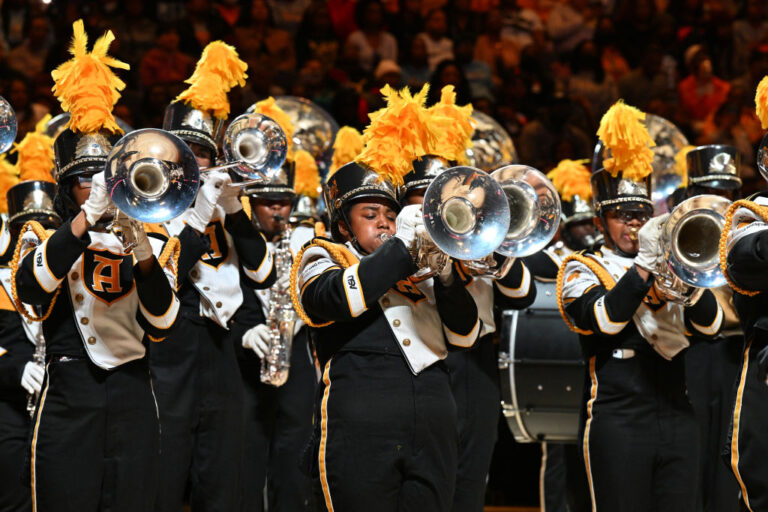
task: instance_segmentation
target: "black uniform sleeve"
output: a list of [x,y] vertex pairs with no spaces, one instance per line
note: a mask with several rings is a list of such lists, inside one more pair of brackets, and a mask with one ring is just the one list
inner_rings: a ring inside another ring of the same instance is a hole
[[437,309],[443,325],[447,340],[450,345],[466,348],[474,345],[480,332],[480,322],[476,303],[464,284],[458,279],[454,279],[450,286],[445,286],[435,277],[434,282],[434,290]]
[[737,242],[727,254],[727,272],[734,284],[741,288],[749,290],[762,291],[768,290],[768,230],[764,230],[746,236]]
[[720,332],[723,322],[723,315],[721,307],[717,301],[715,295],[709,290],[705,290],[701,297],[693,306],[685,308],[684,314],[685,320],[685,325],[688,332],[694,332],[699,335],[709,338],[714,338]]
[[202,236],[189,226],[185,226],[177,236],[180,243],[180,250],[178,264],[178,273],[177,280],[179,289],[184,281],[188,279],[189,273],[200,258],[211,248],[207,237]]
[[399,281],[413,274],[417,270],[405,245],[396,237],[392,237],[379,247],[373,254],[363,257],[360,262],[344,270],[334,266],[309,281],[301,292],[302,306],[312,319],[318,322],[339,321],[349,320],[360,315],[371,307],[377,304],[378,299]]
[[522,259],[517,258],[512,267],[504,277],[494,282],[494,299],[496,306],[503,310],[512,309],[519,310],[524,309],[531,305],[535,301],[536,295],[536,288],[534,279],[532,279],[532,272],[527,268]]
[[90,237],[87,232],[82,238],[78,238],[72,233],[70,225],[71,221],[67,221],[60,227],[45,241],[23,257],[16,278],[18,294],[22,302],[35,305],[43,305],[49,302],[58,287],[74,263],[82,254],[91,242]]
[[0,310],[0,345],[2,354],[0,358],[0,391],[7,392],[22,391],[21,378],[25,365],[33,359],[34,347],[28,340],[19,315],[16,311]]
[[609,292],[602,286],[597,286],[591,289],[565,306],[566,312],[574,321],[575,325],[581,329],[592,331],[596,335],[610,336],[618,334],[632,318],[654,281],[652,276],[646,282],[637,272],[633,265]]
[[179,316],[180,304],[170,284],[166,275],[160,266],[156,258],[152,258],[152,266],[147,274],[142,274],[138,265],[134,266],[134,278],[140,303],[139,313],[137,317],[140,324],[147,334],[154,338],[164,338],[174,329]]
[[544,251],[541,251],[530,256],[523,258],[524,263],[535,277],[546,280],[550,280],[554,281],[556,279],[559,268],[558,264]]
[[239,257],[245,279],[244,283],[252,288],[260,289],[269,288],[276,280],[276,271],[273,264],[273,259],[268,248],[266,241],[244,212],[242,210],[234,214],[227,215],[225,221],[225,227],[232,237]]

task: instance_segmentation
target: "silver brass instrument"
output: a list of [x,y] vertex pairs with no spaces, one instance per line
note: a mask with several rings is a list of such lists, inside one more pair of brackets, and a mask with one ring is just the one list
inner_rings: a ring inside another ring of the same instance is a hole
[[[415,277],[422,279],[438,273],[447,262],[449,257],[459,260],[478,260],[491,255],[503,241],[510,223],[509,205],[501,185],[482,170],[471,167],[459,166],[445,170],[434,179],[425,192],[422,205],[422,212],[427,238],[419,237],[417,251],[417,264],[421,270]],[[435,253],[444,253],[444,257],[435,257]],[[437,258],[440,262],[435,269],[433,265]]]
[[[652,163],[653,170],[652,177],[652,197],[656,214],[668,212],[667,199],[677,188],[684,184],[683,177],[677,167],[675,160],[676,154],[689,144],[687,139],[678,127],[662,117],[652,114],[646,114],[645,123],[649,133],[655,144],[652,148],[654,155]],[[592,168],[593,172],[603,167],[604,151],[605,147],[602,141],[599,141],[594,150],[592,161]]]
[[687,305],[695,303],[706,288],[715,288],[725,285],[726,281],[719,267],[719,240],[725,221],[725,214],[730,204],[727,199],[713,195],[699,195],[685,200],[674,209],[664,224],[660,240],[664,258],[660,260],[654,273],[657,277],[657,286],[669,300]]
[[201,172],[230,169],[247,180],[233,185],[238,186],[245,186],[268,181],[281,169],[287,154],[287,141],[284,133],[278,124],[269,117],[258,114],[244,114],[234,119],[229,125],[225,132],[222,147],[224,164],[207,168]]
[[321,168],[321,174],[325,173],[331,162],[332,152],[332,146],[339,127],[334,118],[326,111],[315,103],[305,98],[293,96],[276,96],[275,102],[290,118],[294,127],[293,140],[294,148],[305,150],[313,156]]
[[9,102],[0,95],[0,154],[4,153],[9,149],[10,149],[17,135],[17,118],[13,109]]
[[[44,338],[42,334],[42,327],[39,334],[36,338],[35,343],[35,350],[33,356],[33,362],[39,365],[43,368],[45,368],[46,347]],[[40,392],[36,392],[33,394],[28,395],[27,410],[31,418],[34,416],[35,409],[40,397]]]
[[473,146],[465,151],[470,165],[488,172],[508,164],[516,163],[518,159],[515,147],[512,139],[508,132],[493,118],[479,111],[472,111],[472,122],[474,129],[472,136]]
[[193,202],[199,189],[199,177],[200,173],[195,156],[191,150],[179,137],[164,130],[149,128],[134,131],[122,137],[114,146],[107,159],[105,167],[105,181],[109,195],[117,208],[124,214],[136,221],[150,223],[161,223],[176,217],[185,211]]
[[506,197],[510,212],[510,222],[503,241],[494,251],[508,258],[500,268],[491,254],[483,259],[465,262],[466,266],[475,273],[499,278],[505,275],[513,262],[513,258],[529,256],[545,248],[557,233],[561,217],[561,205],[559,196],[553,184],[544,174],[532,167],[521,165],[508,165],[494,171],[490,176],[500,184]]
[[[261,361],[260,378],[263,383],[278,387],[284,384],[288,378],[290,367],[290,359],[294,334],[294,329],[297,318],[291,299],[290,284],[286,284],[286,280],[279,279],[270,290],[268,310],[266,324],[270,332],[270,341],[267,354]],[[275,248],[274,259],[276,271],[278,276],[290,275],[292,264],[292,256],[290,244],[293,229],[288,224]],[[276,216],[280,222],[285,220],[280,216]]]

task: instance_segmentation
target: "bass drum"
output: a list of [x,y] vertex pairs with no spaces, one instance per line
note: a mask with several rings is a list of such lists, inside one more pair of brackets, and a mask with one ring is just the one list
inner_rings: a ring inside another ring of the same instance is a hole
[[577,442],[579,419],[586,376],[585,365],[581,352],[578,335],[570,331],[560,316],[556,301],[556,284],[537,282],[537,298],[533,305],[522,311],[503,311],[499,365],[501,377],[502,411],[517,442]]

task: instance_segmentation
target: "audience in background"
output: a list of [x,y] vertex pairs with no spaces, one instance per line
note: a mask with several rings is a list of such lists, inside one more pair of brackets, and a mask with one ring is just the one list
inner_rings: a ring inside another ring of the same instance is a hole
[[19,139],[48,111],[55,115],[59,106],[50,98],[50,70],[66,59],[72,22],[82,16],[90,34],[112,29],[117,37],[112,53],[131,65],[131,70],[117,72],[129,84],[117,108],[137,127],[161,125],[162,107],[182,89],[204,45],[218,38],[235,45],[249,67],[247,88],[232,97],[233,115],[267,95],[292,94],[307,97],[327,108],[341,124],[365,127],[369,112],[382,106],[380,91],[385,84],[416,89],[431,82],[430,104],[438,98],[441,85],[454,84],[460,105],[471,101],[476,109],[493,116],[511,133],[522,161],[546,170],[562,157],[590,158],[599,118],[617,98],[676,123],[693,144],[728,142],[740,148],[746,166],[754,165],[754,150],[763,134],[753,110],[754,87],[768,72],[768,4],[763,0],[629,0],[182,0],[106,2],[3,0],[0,6],[0,94],[12,102],[19,117]]

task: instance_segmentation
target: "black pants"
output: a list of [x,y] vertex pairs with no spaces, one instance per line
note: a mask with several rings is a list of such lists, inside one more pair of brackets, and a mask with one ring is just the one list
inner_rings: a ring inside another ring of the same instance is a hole
[[768,385],[758,379],[755,348],[749,344],[743,353],[743,362],[736,388],[733,411],[731,432],[726,447],[726,459],[739,483],[744,501],[751,512],[768,512],[768,465],[765,458],[768,453]]
[[588,395],[586,422],[583,427],[583,450],[595,512],[685,512],[694,510],[697,492],[698,460],[698,429],[692,408],[685,395],[684,372],[682,354],[669,362],[652,353],[639,352],[630,359],[614,359],[609,351],[589,359],[590,386],[585,390]]
[[47,373],[34,423],[31,451],[31,471],[33,502],[37,512],[131,512],[151,510],[157,486],[157,462],[159,450],[159,422],[146,359],[125,364],[111,371],[101,370],[85,358],[61,362],[54,357],[47,367]]
[[31,491],[28,483],[29,479],[25,470],[25,461],[27,457],[29,430],[31,424],[29,414],[26,409],[26,402],[22,400],[0,400],[0,512],[24,512],[31,511]]
[[540,480],[540,501],[542,505],[542,512],[587,512],[591,510],[590,490],[585,471],[584,462],[577,444],[567,444],[547,442],[542,444],[542,470]]
[[498,362],[498,355],[491,335],[487,335],[477,342],[476,346],[470,350],[449,353],[446,363],[449,369],[453,394],[456,403],[459,438],[459,450],[458,469],[452,510],[456,512],[482,512],[484,507],[486,481],[497,437],[497,429],[500,413],[500,398]]
[[263,501],[264,484],[267,483],[269,512],[296,512],[312,510],[312,485],[310,477],[300,466],[301,457],[311,436],[313,408],[317,379],[317,375],[310,351],[307,336],[307,329],[302,329],[294,339],[291,356],[289,378],[283,386],[277,388],[260,382],[260,360],[254,353],[248,354],[240,362],[244,386],[245,440],[243,454],[243,512],[255,512],[264,510]]
[[713,343],[704,341],[692,345],[685,354],[687,385],[690,399],[695,412],[700,432],[700,488],[697,509],[706,512],[736,512],[740,511],[739,500],[739,485],[728,465],[724,463],[721,455],[730,427],[732,414],[734,386],[740,370],[744,344],[742,335]]
[[319,509],[338,512],[441,512],[450,510],[453,496],[457,459],[456,410],[445,365],[438,363],[413,376],[402,356],[365,353],[342,352],[333,357],[324,367],[322,392],[320,396],[313,475]]
[[186,488],[189,484],[191,510],[230,512],[239,509],[240,471],[240,459],[242,455],[242,384],[238,365],[234,354],[232,334],[208,320],[185,318],[169,338],[150,347],[150,360],[162,425],[160,491],[154,510],[158,512],[181,512]]

